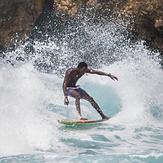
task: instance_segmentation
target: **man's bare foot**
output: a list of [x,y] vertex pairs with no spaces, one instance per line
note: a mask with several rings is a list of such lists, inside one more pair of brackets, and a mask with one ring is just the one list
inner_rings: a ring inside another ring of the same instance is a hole
[[80,120],[87,120],[89,119],[85,118],[81,117]]
[[101,118],[103,119],[101,120],[107,120],[111,118],[107,116],[105,116]]

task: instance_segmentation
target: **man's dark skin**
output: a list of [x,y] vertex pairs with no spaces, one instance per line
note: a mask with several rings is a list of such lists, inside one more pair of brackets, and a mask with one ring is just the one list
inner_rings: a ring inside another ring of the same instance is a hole
[[63,84],[64,100],[64,104],[67,105],[69,104],[69,101],[67,95],[67,88],[72,87],[70,88],[74,88],[71,91],[71,97],[75,98],[75,100],[76,108],[79,114],[81,120],[85,120],[85,118],[82,118],[80,107],[80,99],[83,99],[89,101],[94,108],[95,108],[97,112],[101,115],[102,119],[106,119],[110,118],[105,115],[104,114],[98,105],[94,100],[87,92],[80,88],[82,91],[82,95],[78,92],[76,88],[77,88],[76,84],[79,79],[86,73],[93,74],[101,75],[110,77],[113,80],[118,80],[118,78],[113,75],[105,73],[105,72],[95,70],[91,69],[88,68],[87,65],[82,67],[76,68],[71,68],[67,70],[65,76]]

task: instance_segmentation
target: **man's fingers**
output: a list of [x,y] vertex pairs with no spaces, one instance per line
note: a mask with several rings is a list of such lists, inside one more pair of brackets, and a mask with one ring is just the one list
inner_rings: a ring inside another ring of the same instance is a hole
[[110,78],[115,81],[116,79],[118,82],[118,78],[116,76],[110,75]]
[[68,105],[69,102],[65,100],[64,103],[64,105]]
[[111,79],[115,81],[116,79],[118,82],[118,78],[114,76],[112,76]]
[[69,103],[68,99],[66,102],[66,105],[70,104]]
[[115,80],[115,78],[116,77],[112,76],[112,80]]
[[115,76],[113,76],[114,80],[117,80],[118,82],[118,78]]
[[118,78],[116,77],[117,82],[118,80]]

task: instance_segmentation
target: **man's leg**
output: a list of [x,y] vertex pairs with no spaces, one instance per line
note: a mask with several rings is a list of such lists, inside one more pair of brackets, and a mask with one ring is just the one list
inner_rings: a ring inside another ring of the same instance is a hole
[[[76,90],[72,90],[71,95],[71,96],[75,98],[75,103],[77,111],[81,119],[82,119],[81,111],[80,106],[80,97],[81,99],[80,95]],[[83,117],[83,119],[84,119],[84,118]]]
[[104,119],[107,119],[110,118],[105,115],[104,114],[100,108],[99,106],[94,100],[87,92],[82,89],[81,88],[82,92],[82,99],[84,99],[91,103],[91,104],[101,116],[103,120]]

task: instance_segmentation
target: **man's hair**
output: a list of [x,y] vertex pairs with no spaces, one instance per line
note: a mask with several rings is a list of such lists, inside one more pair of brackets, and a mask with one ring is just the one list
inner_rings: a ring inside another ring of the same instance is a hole
[[80,62],[77,67],[77,68],[81,68],[86,67],[87,69],[88,65],[84,62]]

